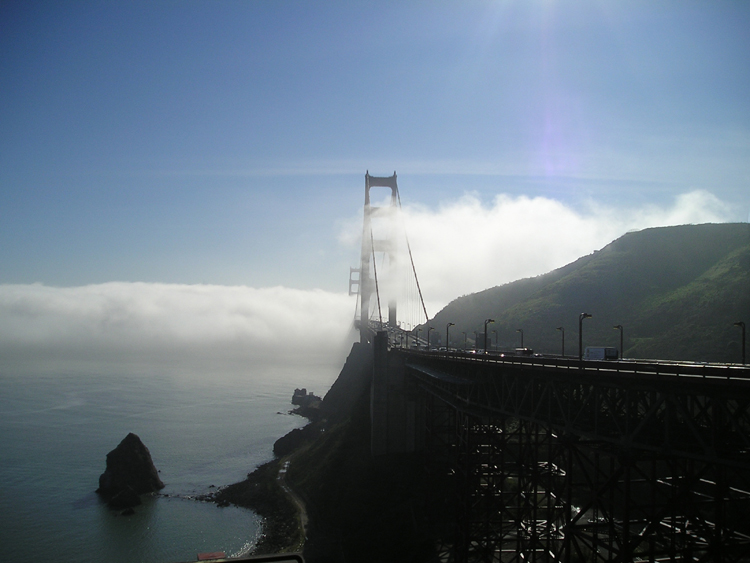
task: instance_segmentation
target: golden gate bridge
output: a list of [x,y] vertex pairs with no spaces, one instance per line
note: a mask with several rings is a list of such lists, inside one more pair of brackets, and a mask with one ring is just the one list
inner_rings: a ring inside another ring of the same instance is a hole
[[[350,292],[358,295],[356,322],[362,342],[374,347],[370,410],[372,456],[411,452],[427,452],[434,469],[450,476],[447,494],[451,504],[438,546],[439,560],[448,562],[595,561],[750,562],[750,369],[744,364],[716,364],[658,361],[589,360],[577,358],[490,354],[485,345],[478,355],[451,349],[433,350],[419,339],[416,349],[404,337],[430,325],[400,211],[397,178],[365,175],[365,200],[361,263],[350,272]],[[369,191],[376,186],[392,190],[384,205],[374,205]]]

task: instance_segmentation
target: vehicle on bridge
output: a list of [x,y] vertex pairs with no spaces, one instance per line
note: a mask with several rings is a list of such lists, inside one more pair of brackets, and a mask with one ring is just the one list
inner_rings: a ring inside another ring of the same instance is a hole
[[619,356],[617,348],[611,347],[586,347],[584,357],[585,360],[618,360]]

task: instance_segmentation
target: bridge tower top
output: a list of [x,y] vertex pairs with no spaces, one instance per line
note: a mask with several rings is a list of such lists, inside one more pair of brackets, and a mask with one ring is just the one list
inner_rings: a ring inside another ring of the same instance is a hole
[[[360,268],[350,268],[349,293],[358,296],[355,327],[359,329],[361,343],[371,343],[376,331],[384,330],[390,333],[394,343],[405,337],[408,345],[408,331],[428,319],[417,277],[411,250],[400,213],[401,204],[396,173],[387,177],[371,176],[368,171],[365,176],[365,194]],[[371,188],[377,187],[390,188],[390,197],[384,194],[372,197]],[[402,317],[400,325],[397,317],[397,302]],[[381,305],[387,303],[387,318]],[[411,268],[403,267],[410,264]]]
[[[375,294],[377,309],[377,321],[381,330],[385,328],[381,307],[381,291],[388,302],[388,310],[387,327],[396,328],[397,303],[395,291],[395,283],[398,265],[397,254],[396,220],[399,198],[396,173],[388,177],[371,176],[368,170],[365,176],[365,194],[361,260],[359,269],[352,269],[352,273],[359,273],[359,280],[350,280],[350,294],[354,285],[358,285],[359,301],[359,317],[358,322],[361,342],[366,343],[371,342],[373,334],[370,325],[372,298]],[[386,207],[372,206],[370,189],[374,187],[385,187],[391,189],[390,202]],[[376,260],[376,254],[381,257],[379,272]]]
[[369,171],[367,171],[365,177],[365,210],[370,206],[370,187],[386,187],[391,188],[391,200],[390,207],[396,208],[398,201],[398,195],[397,176],[395,170],[393,175],[388,177],[378,177],[369,175]]

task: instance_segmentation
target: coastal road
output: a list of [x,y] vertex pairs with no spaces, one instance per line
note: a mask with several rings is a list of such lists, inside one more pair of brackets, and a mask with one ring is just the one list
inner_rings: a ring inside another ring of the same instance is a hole
[[302,545],[299,546],[300,551],[307,537],[306,530],[308,523],[308,517],[304,501],[286,484],[286,476],[290,463],[287,459],[279,471],[277,478],[281,487],[297,507],[299,513],[302,536]]

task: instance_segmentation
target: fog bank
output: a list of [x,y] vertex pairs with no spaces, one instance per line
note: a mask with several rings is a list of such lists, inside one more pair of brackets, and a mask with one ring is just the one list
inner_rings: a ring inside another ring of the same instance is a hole
[[[351,329],[356,299],[344,293],[276,287],[261,287],[114,282],[102,284],[63,288],[40,285],[0,285],[0,364],[35,361],[122,362],[223,362],[237,365],[298,366],[324,365],[340,367],[357,334]],[[456,297],[526,277],[542,274],[601,248],[630,230],[689,223],[726,222],[734,219],[731,208],[706,191],[694,191],[680,196],[668,207],[619,208],[594,200],[577,209],[551,198],[498,195],[488,206],[471,194],[435,209],[413,206],[404,207],[404,220],[430,317]],[[360,246],[361,220],[349,222],[340,235],[344,244]]]
[[[456,297],[523,278],[540,275],[567,264],[604,246],[629,231],[653,227],[685,224],[717,223],[741,220],[729,206],[707,191],[695,190],[678,196],[670,205],[616,206],[601,200],[590,200],[575,208],[554,198],[498,195],[487,205],[471,193],[434,209],[413,205],[403,206],[404,224],[409,238],[419,279],[430,317]],[[361,236],[361,223],[353,220],[342,229],[340,239],[344,244],[357,245]]]
[[51,287],[40,284],[22,285],[0,285],[0,352],[3,361],[22,362],[26,361],[159,362],[193,362],[208,361],[297,365],[314,364],[341,364],[353,338],[352,325],[354,298],[347,295],[315,290],[300,290],[278,287],[256,289],[255,287],[114,282],[103,284],[67,288]]

